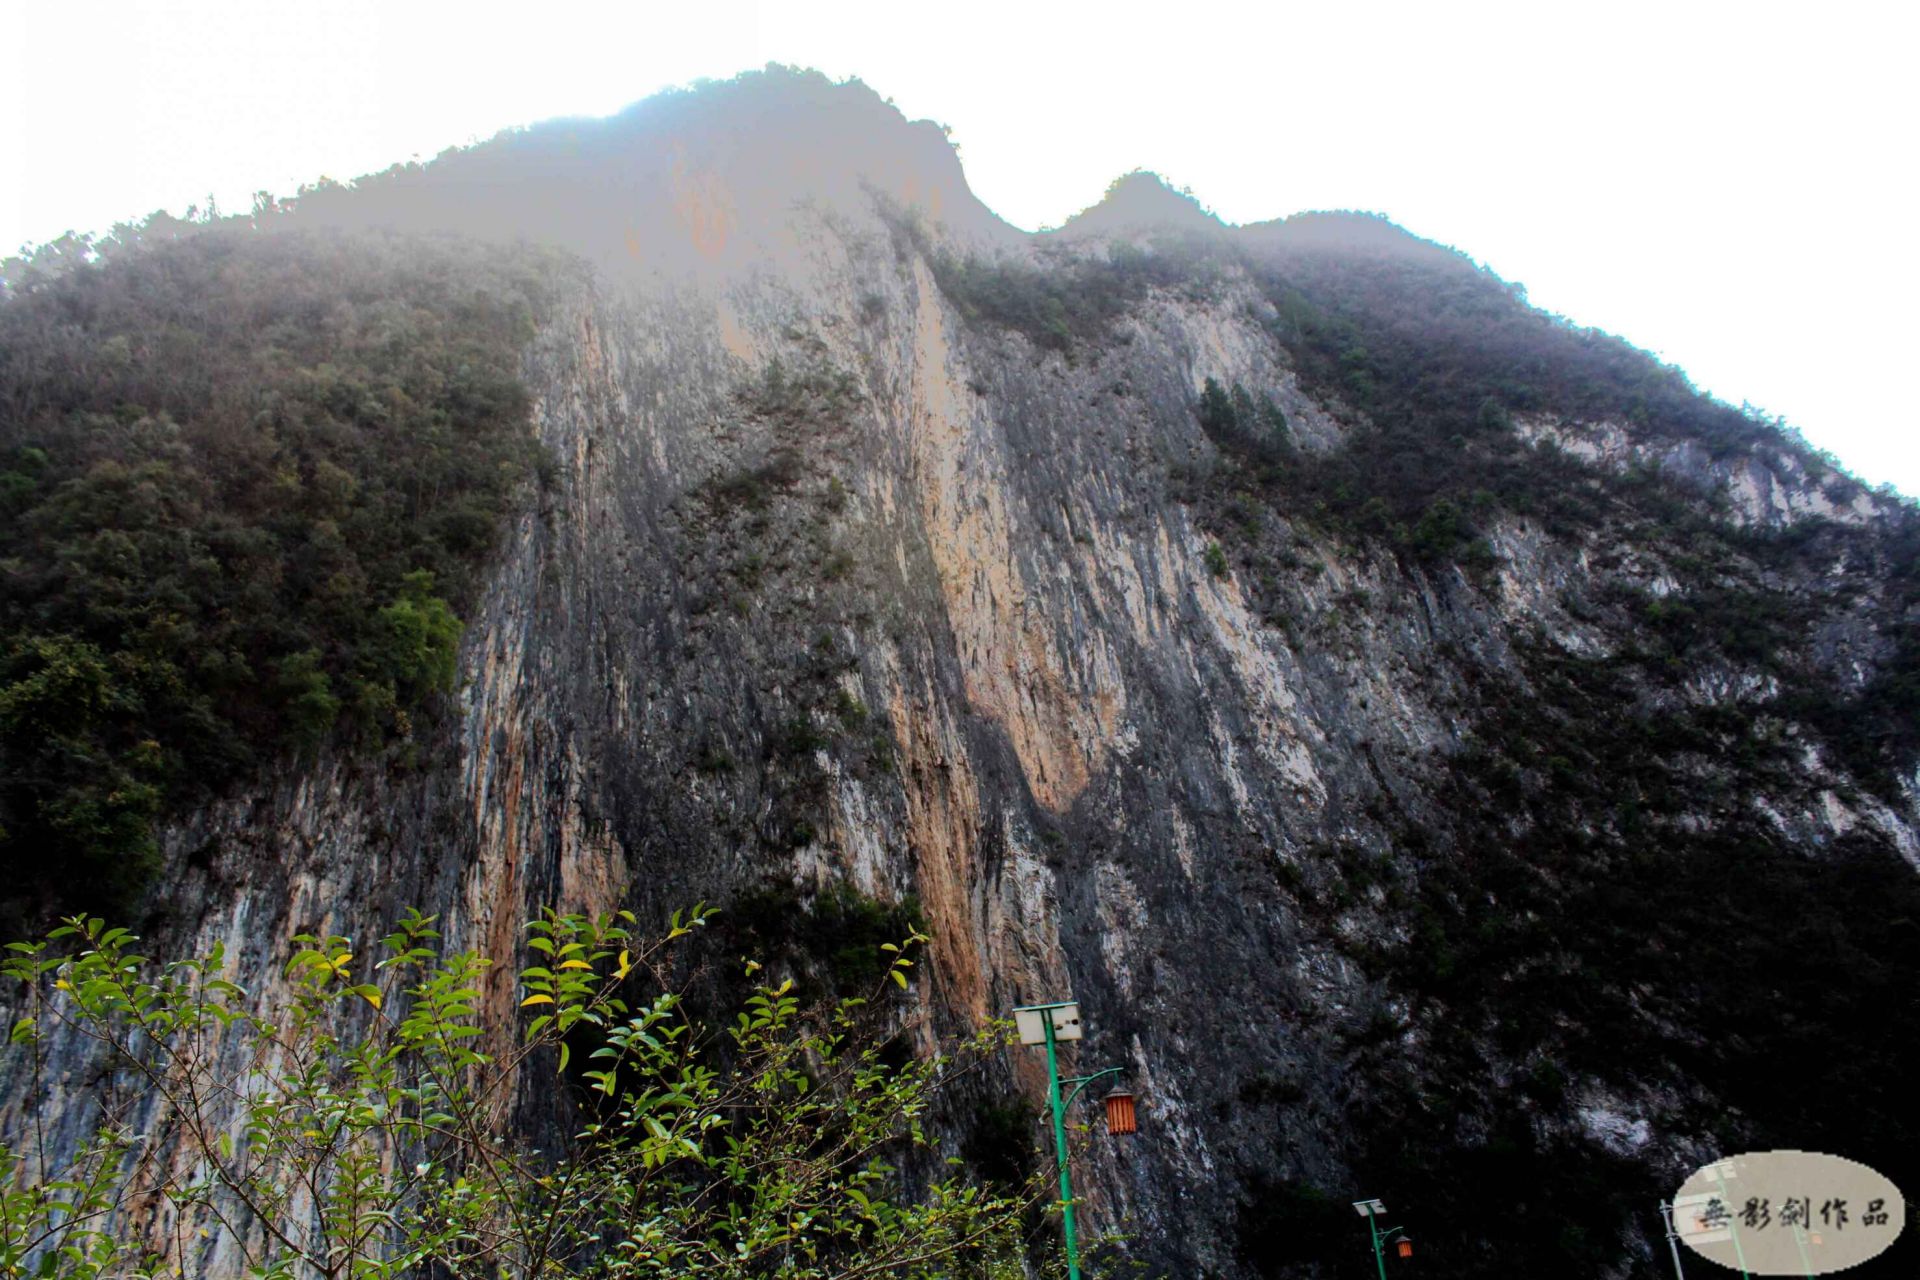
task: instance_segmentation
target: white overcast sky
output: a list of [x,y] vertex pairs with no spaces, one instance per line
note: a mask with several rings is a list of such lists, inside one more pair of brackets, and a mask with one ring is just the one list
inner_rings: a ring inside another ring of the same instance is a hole
[[13,247],[215,197],[237,210],[257,188],[284,194],[322,174],[345,179],[554,115],[604,114],[665,87],[783,61],[863,79],[909,115],[949,124],[975,193],[1010,222],[1029,229],[1060,223],[1127,169],[1153,168],[1234,223],[1329,207],[1381,211],[1418,234],[1454,245],[1527,287],[1535,303],[1659,352],[1716,395],[1782,415],[1864,478],[1920,495],[1920,398],[1913,389],[1920,273],[1914,221],[1920,138],[1920,7],[1910,3],[1642,3],[1617,0],[1500,4],[1261,0],[1238,4],[875,3],[414,3],[409,0],[247,0],[241,3],[4,2],[5,70],[0,75],[0,247]]

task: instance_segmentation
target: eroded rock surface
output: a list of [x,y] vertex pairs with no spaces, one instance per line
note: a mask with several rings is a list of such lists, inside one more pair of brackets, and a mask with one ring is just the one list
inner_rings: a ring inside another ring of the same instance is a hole
[[[1461,784],[1463,757],[1488,750],[1488,688],[1540,689],[1542,660],[1604,662],[1640,635],[1608,590],[1669,591],[1669,553],[1503,509],[1482,517],[1492,568],[1415,561],[1281,510],[1262,516],[1262,539],[1222,555],[1219,513],[1181,489],[1216,475],[1225,455],[1194,410],[1209,380],[1271,399],[1306,453],[1336,451],[1365,416],[1304,378],[1253,275],[1228,270],[1200,296],[1154,287],[1098,337],[1059,348],[978,318],[942,287],[938,253],[1096,254],[1143,231],[1120,218],[1094,219],[1057,251],[1001,226],[971,200],[944,141],[839,87],[823,99],[886,142],[882,164],[822,143],[765,170],[766,145],[730,150],[695,117],[625,139],[595,133],[549,177],[558,192],[601,170],[634,197],[568,208],[561,238],[597,265],[547,321],[524,358],[535,429],[561,465],[516,518],[465,638],[460,692],[405,773],[331,757],[189,816],[166,831],[167,871],[154,897],[156,949],[229,947],[243,983],[272,1000],[293,931],[378,935],[405,904],[441,914],[449,938],[496,956],[489,1022],[511,1023],[516,925],[540,908],[665,910],[781,884],[920,901],[936,943],[917,994],[956,1030],[1029,1001],[1077,997],[1089,1032],[1078,1066],[1124,1065],[1143,1100],[1140,1138],[1090,1142],[1078,1168],[1088,1224],[1129,1233],[1128,1250],[1169,1275],[1285,1274],[1303,1186],[1394,1197],[1387,1115],[1467,1151],[1519,1130],[1553,1151],[1595,1148],[1654,1185],[1710,1156],[1725,1137],[1695,1079],[1657,1052],[1604,1073],[1564,1047],[1560,1008],[1518,1042],[1477,1020],[1468,996],[1409,980],[1425,884],[1500,831],[1525,860],[1567,757],[1521,762],[1509,796]],[[1774,832],[1781,847],[1818,860],[1846,841],[1920,860],[1914,780],[1876,789],[1807,734],[1797,769],[1732,785],[1715,746],[1697,745],[1699,791],[1674,798],[1673,825]],[[1737,522],[1777,526],[1817,516],[1875,529],[1901,516],[1892,501],[1823,491],[1788,454],[1719,461],[1617,424],[1541,417],[1515,428],[1601,470],[1654,466],[1726,499]],[[71,1144],[88,1124],[88,1054],[60,1042],[41,1080],[6,1066],[6,1124],[38,1111]],[[1821,634],[1861,688],[1887,654],[1872,631],[1890,594],[1882,561]],[[1702,658],[1684,688],[1648,699],[1752,718],[1768,693],[1763,665]],[[1605,1197],[1588,1225],[1615,1275],[1652,1249],[1652,1221],[1618,1216]],[[1040,1097],[1043,1065],[1026,1054],[979,1095]],[[1500,885],[1481,884],[1479,911],[1498,933]],[[233,1253],[213,1243],[200,1273],[231,1274]],[[782,125],[832,138],[831,120]],[[1548,1066],[1566,1083],[1527,1091]],[[957,1150],[969,1117],[946,1117]],[[1618,815],[1588,807],[1596,833]]]

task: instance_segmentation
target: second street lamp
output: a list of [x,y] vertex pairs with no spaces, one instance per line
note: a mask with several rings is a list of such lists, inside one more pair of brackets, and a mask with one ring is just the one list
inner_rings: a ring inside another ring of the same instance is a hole
[[[1057,1043],[1082,1038],[1079,1009],[1075,1001],[1018,1007],[1013,1011],[1022,1044],[1044,1044],[1047,1052],[1049,1099],[1057,1156],[1064,1243],[1068,1262],[1069,1280],[1080,1280],[1076,1228],[1065,1124],[1066,1111],[1090,1082],[1121,1072],[1121,1067],[1110,1067],[1089,1075],[1062,1080],[1059,1074]],[[1137,1130],[1133,1094],[1117,1088],[1106,1095],[1105,1104],[1109,1133],[1116,1135],[1132,1134]],[[1062,1086],[1071,1086],[1072,1091],[1062,1100]]]
[[1388,1211],[1379,1199],[1368,1199],[1352,1203],[1356,1211],[1368,1221],[1372,1246],[1381,1280],[1385,1280],[1386,1273],[1382,1248],[1383,1242],[1395,1242],[1397,1256],[1409,1259],[1412,1255],[1412,1240],[1403,1227],[1381,1228],[1378,1222],[1378,1217]]

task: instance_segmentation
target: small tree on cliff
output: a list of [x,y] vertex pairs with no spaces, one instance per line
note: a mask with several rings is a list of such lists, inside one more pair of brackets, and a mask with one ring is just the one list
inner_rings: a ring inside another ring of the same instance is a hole
[[[527,925],[531,964],[520,972],[523,1027],[507,1052],[485,1053],[481,992],[488,961],[475,952],[443,953],[433,919],[411,912],[368,964],[345,937],[294,939],[291,1004],[268,1016],[228,976],[224,953],[162,965],[137,955],[128,932],[76,917],[37,944],[12,944],[4,972],[24,986],[9,1049],[13,1068],[39,1072],[54,1044],[91,1049],[100,1076],[81,1084],[100,1101],[99,1125],[75,1151],[31,1121],[0,1145],[0,1277],[198,1275],[213,1265],[253,1277],[795,1276],[1021,1276],[1020,1213],[1044,1193],[996,1194],[955,1177],[908,1180],[887,1159],[931,1143],[921,1121],[939,1093],[1007,1036],[994,1026],[951,1054],[891,1063],[873,1006],[861,998],[802,1012],[789,981],[759,984],[724,1029],[698,1026],[657,976],[666,948],[699,929],[711,913],[698,908],[645,946],[632,935],[633,916],[548,915]],[[543,1153],[509,1130],[510,1093],[527,1082],[586,1095],[564,1150]],[[890,947],[882,990],[905,989],[917,934]]]

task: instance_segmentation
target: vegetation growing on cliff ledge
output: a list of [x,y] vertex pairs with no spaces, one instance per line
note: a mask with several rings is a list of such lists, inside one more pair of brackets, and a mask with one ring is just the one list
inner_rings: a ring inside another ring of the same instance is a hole
[[1232,259],[1222,242],[1209,234],[1161,229],[1141,244],[1118,242],[1092,252],[1059,243],[1045,246],[1036,260],[957,253],[935,244],[915,211],[876,193],[876,206],[891,230],[896,254],[918,253],[926,259],[942,292],[967,320],[1022,334],[1039,349],[1062,353],[1071,360],[1076,347],[1106,339],[1126,312],[1158,288],[1188,297],[1204,297],[1217,286]]
[[172,808],[278,756],[343,735],[364,746],[406,740],[411,718],[451,684],[459,621],[511,502],[536,469],[517,357],[551,291],[555,260],[527,249],[486,249],[451,239],[209,228],[187,235],[163,220],[98,248],[97,262],[10,263],[0,315],[0,871],[15,902],[62,887],[68,901],[102,903],[137,889],[153,860],[155,822]]
[[[1858,526],[1807,515],[1784,529],[1738,525],[1711,479],[1674,470],[1601,466],[1520,432],[1517,418],[1531,414],[1562,422],[1627,424],[1639,440],[1692,444],[1714,460],[1762,453],[1795,458],[1828,501],[1849,502],[1862,488],[1780,425],[1700,394],[1679,371],[1609,334],[1578,328],[1528,305],[1523,292],[1450,250],[1416,239],[1382,220],[1345,215],[1307,215],[1262,232],[1245,249],[1243,266],[1271,310],[1267,324],[1309,393],[1353,418],[1336,446],[1297,449],[1277,407],[1209,380],[1194,412],[1221,455],[1210,474],[1176,476],[1176,495],[1197,505],[1204,525],[1252,567],[1257,585],[1281,581],[1296,562],[1272,515],[1350,543],[1387,549],[1409,567],[1487,572],[1496,562],[1487,536],[1499,520],[1523,519],[1553,538],[1650,554],[1681,588],[1623,623],[1631,652],[1654,679],[1674,680],[1714,663],[1752,669],[1778,683],[1769,710],[1804,725],[1858,781],[1895,800],[1920,756],[1920,570],[1920,511],[1888,502],[1880,519]],[[1885,590],[1876,614],[1876,661],[1864,684],[1847,665],[1820,658],[1817,630],[1862,591]]]

